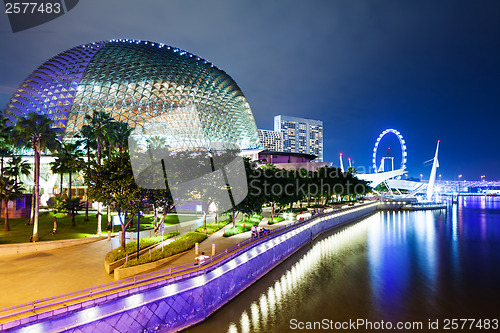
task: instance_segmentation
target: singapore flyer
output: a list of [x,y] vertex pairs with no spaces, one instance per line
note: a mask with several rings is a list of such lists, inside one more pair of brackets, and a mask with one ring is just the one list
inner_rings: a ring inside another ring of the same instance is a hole
[[398,141],[400,146],[401,152],[401,158],[400,169],[405,169],[406,167],[407,156],[405,140],[404,139],[400,132],[394,129],[386,129],[380,134],[375,143],[373,150],[373,156],[372,160],[373,168],[374,172],[379,172],[388,171],[385,165],[386,159],[392,159],[392,169],[394,169],[394,157],[390,156],[386,156],[382,157],[377,154],[380,148],[384,149],[381,144],[382,140],[386,141],[390,141],[391,134],[394,134]]

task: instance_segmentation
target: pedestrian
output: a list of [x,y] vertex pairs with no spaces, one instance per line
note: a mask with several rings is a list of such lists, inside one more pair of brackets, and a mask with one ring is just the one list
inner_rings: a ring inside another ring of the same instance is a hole
[[202,252],[201,251],[201,255],[200,255],[194,259],[196,260],[198,265],[200,265],[204,264],[204,263],[209,257],[204,254],[206,253]]
[[256,238],[258,237],[257,228],[255,225],[252,225],[251,230],[251,236],[252,238]]

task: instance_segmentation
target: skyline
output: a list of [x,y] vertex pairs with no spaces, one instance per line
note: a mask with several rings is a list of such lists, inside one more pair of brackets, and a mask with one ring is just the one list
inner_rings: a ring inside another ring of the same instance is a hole
[[45,61],[70,48],[83,43],[118,38],[132,38],[159,42],[184,49],[210,61],[230,75],[243,91],[253,112],[258,129],[273,129],[273,117],[278,114],[321,120],[324,124],[324,159],[338,166],[338,153],[351,158],[355,166],[370,166],[373,146],[378,135],[387,128],[393,128],[401,132],[407,143],[409,177],[430,174],[430,167],[422,164],[433,156],[437,139],[441,140],[439,173],[446,179],[454,180],[462,173],[462,179],[500,179],[500,144],[496,132],[499,123],[500,89],[500,3],[493,1],[423,1],[415,3],[359,1],[355,3],[346,1],[286,1],[269,2],[259,1],[234,3],[219,0],[208,3],[196,1],[147,2],[124,1],[81,2],[65,15],[40,26],[12,34],[5,13],[0,20],[0,35],[9,52],[2,52],[0,92],[0,103],[4,109],[10,97],[28,75]]

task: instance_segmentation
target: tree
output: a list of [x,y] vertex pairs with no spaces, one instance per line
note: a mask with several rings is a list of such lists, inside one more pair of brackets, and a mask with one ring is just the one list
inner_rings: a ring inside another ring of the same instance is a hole
[[65,211],[71,215],[72,219],[72,225],[74,228],[75,224],[75,216],[78,211],[84,209],[84,203],[79,200],[81,199],[77,197],[73,198],[68,198],[63,198],[63,202],[62,206]]
[[65,143],[67,157],[66,160],[66,168],[69,175],[69,187],[68,196],[71,200],[72,196],[72,174],[76,173],[80,171],[84,168],[84,162],[82,158],[83,152],[79,149],[80,142],[74,143]]
[[[108,158],[111,158],[112,152],[114,146],[119,148],[119,152],[120,154],[124,152],[126,147],[128,147],[128,139],[132,130],[127,122],[114,121],[109,124],[109,129],[104,137],[105,141],[109,146],[109,151]],[[108,228],[109,230],[112,226],[111,221],[111,208],[108,204],[107,208]]]
[[271,206],[271,219],[281,211],[285,206],[298,200],[302,197],[297,187],[297,179],[300,179],[295,172],[277,168],[276,166],[267,164],[254,175],[250,181],[250,187],[258,189],[260,194]]
[[47,201],[47,207],[52,210],[54,217],[53,233],[54,235],[57,231],[57,213],[61,212],[64,208],[62,198],[61,196],[52,196],[54,197],[50,197]]
[[[84,149],[85,149],[87,156],[87,172],[90,165],[90,155],[91,149],[96,149],[96,145],[94,141],[92,140],[93,134],[92,130],[90,126],[83,126],[81,129],[80,133],[83,138]],[[89,198],[87,192],[85,194],[86,196],[85,221],[89,221]]]
[[14,178],[14,179],[16,183],[18,182],[18,178],[22,175],[26,176],[30,174],[31,172],[31,166],[28,162],[24,161],[23,160],[21,156],[13,156],[11,160],[8,162],[7,167],[4,171],[4,174],[9,177]]
[[128,139],[130,135],[133,130],[134,129],[130,127],[128,123],[119,121],[115,121],[112,126],[112,131],[113,135],[112,142],[117,148],[118,146],[118,151],[119,153],[123,153],[124,151],[128,150]]
[[22,193],[22,189],[18,183],[14,180],[4,176],[0,176],[0,200],[2,201],[2,205],[5,210],[5,214],[4,231],[10,231],[9,223],[8,208],[8,202],[14,200]]
[[[97,165],[101,165],[101,158],[103,142],[103,138],[108,137],[112,131],[114,121],[107,112],[94,110],[92,116],[88,115],[85,116],[86,125],[82,126],[82,134],[87,135],[89,139],[97,141],[97,155],[96,159]],[[102,218],[100,208],[100,204],[98,204],[98,219],[97,234],[99,235],[102,231]]]
[[125,247],[125,231],[132,221],[135,215],[137,215],[146,208],[145,199],[145,192],[138,187],[135,182],[128,153],[124,153],[106,160],[101,166],[94,162],[87,172],[85,179],[89,195],[92,199],[114,207],[118,212],[122,230],[122,237],[120,241],[123,248]]
[[33,241],[39,241],[38,231],[39,211],[39,191],[40,169],[40,159],[41,153],[47,149],[54,152],[59,146],[58,136],[62,136],[62,129],[53,127],[53,121],[46,115],[41,115],[31,111],[26,117],[18,119],[15,128],[15,132],[13,136],[15,144],[19,146],[33,149],[34,153],[35,165],[34,175],[35,183],[34,191],[35,211],[33,225]]
[[4,115],[0,115],[0,175],[3,175],[4,169],[4,158],[12,154],[12,126],[9,126],[8,120]]
[[59,194],[61,197],[63,194],[63,177],[66,172],[67,172],[66,167],[65,155],[59,152],[54,153],[55,160],[52,162],[50,162],[51,167],[51,171],[55,174],[59,174],[60,177]]
[[[178,161],[171,156],[172,152],[168,149],[165,137],[154,136],[147,139],[148,149],[144,151],[138,145],[136,150],[129,152],[134,159],[134,166],[141,171],[137,176],[139,179],[138,183],[144,186],[143,190],[144,196],[144,204],[152,207],[154,214],[155,235],[159,228],[164,221],[167,215],[176,207],[170,189],[170,184],[168,183],[164,172],[158,172],[157,167],[164,165],[162,159],[167,158],[172,161]],[[154,186],[146,186],[140,182],[146,178],[148,183]],[[159,209],[163,212],[159,223],[157,218]],[[175,178],[176,174],[169,173]],[[168,171],[172,171],[171,167]],[[183,153],[178,154],[183,155]]]
[[265,196],[260,193],[261,188],[255,186],[255,181],[260,182],[259,176],[261,175],[260,170],[253,168],[249,160],[245,158],[244,163],[248,187],[248,191],[247,195],[241,202],[236,204],[233,208],[229,210],[232,219],[233,227],[234,229],[238,213],[242,213],[244,215],[260,214],[262,211],[262,206],[265,202]]

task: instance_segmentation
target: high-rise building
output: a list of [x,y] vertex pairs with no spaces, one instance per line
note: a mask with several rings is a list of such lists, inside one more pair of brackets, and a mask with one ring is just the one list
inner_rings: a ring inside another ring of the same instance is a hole
[[313,161],[322,162],[323,160],[323,121],[287,116],[279,115],[274,117],[274,130],[283,133],[283,152],[290,152],[312,154],[319,156]]
[[283,134],[279,131],[265,130],[259,129],[258,132],[260,141],[262,146],[265,150],[277,152],[283,152]]

